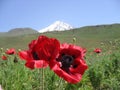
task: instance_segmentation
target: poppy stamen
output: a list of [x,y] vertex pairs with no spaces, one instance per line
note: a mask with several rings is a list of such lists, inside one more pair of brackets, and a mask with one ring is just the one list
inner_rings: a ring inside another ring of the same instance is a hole
[[60,61],[62,65],[62,68],[69,68],[72,64],[74,60],[74,58],[72,56],[68,55],[63,55]]
[[40,60],[36,52],[33,52],[32,54],[34,59],[36,60]]

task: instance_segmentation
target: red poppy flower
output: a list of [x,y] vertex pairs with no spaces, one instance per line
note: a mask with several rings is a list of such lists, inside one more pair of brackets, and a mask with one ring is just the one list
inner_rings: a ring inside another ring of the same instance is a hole
[[37,40],[33,40],[29,45],[29,50],[21,51],[20,50],[19,55],[22,59],[26,60],[26,62],[25,66],[27,66],[27,67],[32,69],[37,68],[43,68],[48,66],[48,63],[50,59],[55,59],[56,56],[59,51],[60,46],[58,40],[57,40],[53,38],[49,38],[45,36],[39,36]]
[[99,48],[97,48],[93,51],[96,53],[101,53],[101,49]]
[[7,56],[3,55],[1,56],[2,60],[7,60]]
[[87,66],[84,60],[84,53],[85,53],[84,49],[83,49],[80,47],[74,45],[62,44],[60,48],[60,52],[57,58],[53,60],[51,60],[49,64],[51,69],[59,76],[65,80],[70,83],[74,83],[74,84],[79,82],[82,78],[82,76],[87,68]]
[[16,52],[14,48],[10,48],[12,49],[7,49],[5,53],[9,55],[17,54],[16,53]]

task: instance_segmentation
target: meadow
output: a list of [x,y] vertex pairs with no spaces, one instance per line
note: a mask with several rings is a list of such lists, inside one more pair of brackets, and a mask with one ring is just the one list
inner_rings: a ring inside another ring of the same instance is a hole
[[[29,70],[31,69],[25,67],[25,61],[21,60],[16,53],[16,55],[7,55],[7,60],[2,60],[2,58],[0,58],[0,84],[3,89],[4,90],[120,90],[120,25],[118,24],[115,24],[111,25],[105,25],[89,26],[72,30],[70,31],[52,32],[44,33],[41,35],[45,35],[51,37],[57,38],[61,43],[65,43],[65,42],[73,44],[73,38],[76,38],[76,42],[74,44],[78,46],[80,46],[87,49],[86,55],[85,56],[85,60],[88,66],[88,69],[87,69],[82,77],[82,79],[79,83],[75,84],[72,84],[68,83],[64,80],[51,71],[49,67],[44,69],[36,69],[32,70]],[[1,47],[0,55],[1,57],[7,48],[15,48],[18,53],[19,49],[23,50],[28,48],[28,45],[31,40],[35,39],[41,34],[37,33],[38,34],[33,34],[19,35],[15,36],[3,35],[0,38],[0,49]],[[97,53],[93,52],[94,48],[99,48],[103,51],[99,53]],[[44,70],[44,73],[43,74],[43,70]]]

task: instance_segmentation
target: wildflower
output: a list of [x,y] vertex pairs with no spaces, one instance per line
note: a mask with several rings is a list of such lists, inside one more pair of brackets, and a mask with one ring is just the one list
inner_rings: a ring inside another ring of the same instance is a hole
[[18,59],[15,55],[13,62],[16,63],[18,62]]
[[44,68],[48,66],[48,63],[50,59],[55,59],[56,56],[59,51],[60,46],[58,40],[57,40],[53,38],[49,38],[45,36],[39,36],[37,40],[30,41],[32,42],[29,44],[29,49],[24,51],[19,51],[19,56],[26,61],[25,66],[31,69],[38,68]]
[[3,48],[0,48],[0,51],[3,52]]
[[14,48],[10,48],[12,49],[7,49],[5,53],[9,55],[17,54],[16,53],[16,52]]
[[101,49],[99,48],[97,48],[93,51],[96,53],[101,53]]
[[74,84],[79,82],[82,78],[82,76],[87,68],[87,66],[84,60],[84,53],[85,53],[84,49],[83,49],[80,47],[74,45],[70,45],[65,43],[66,44],[63,44],[61,45],[59,54],[56,59],[51,60],[49,64],[51,69],[59,76],[65,80],[70,83],[73,83]]
[[3,55],[1,56],[2,60],[7,60],[7,56],[5,55]]
[[73,41],[74,44],[76,42],[76,38],[74,36]]

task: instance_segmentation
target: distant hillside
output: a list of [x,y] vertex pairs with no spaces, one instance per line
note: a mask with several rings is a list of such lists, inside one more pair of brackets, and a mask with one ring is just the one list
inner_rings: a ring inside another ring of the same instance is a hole
[[16,36],[20,35],[33,34],[38,33],[38,31],[31,28],[14,28],[16,29],[12,29],[5,33],[1,33],[0,35],[3,36]]
[[[73,37],[76,37],[77,41],[76,40],[76,45],[80,45],[80,46],[92,48],[95,47],[101,47],[101,43],[107,43],[105,44],[109,43],[109,41],[119,40],[120,42],[120,24],[113,24],[109,25],[104,25],[88,26],[79,28],[67,31],[58,31],[42,33],[43,34],[41,35],[46,35],[47,36],[56,38],[62,43],[66,42],[68,43],[72,43]],[[0,37],[0,47],[7,48],[13,47],[18,48],[24,49],[28,47],[28,43],[30,43],[32,39],[37,39],[37,37],[42,34],[41,33],[33,33],[35,34],[30,34],[19,36],[12,36],[8,37],[4,36]],[[8,33],[10,33],[9,31]]]

